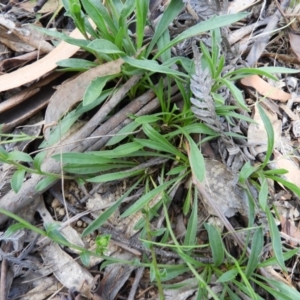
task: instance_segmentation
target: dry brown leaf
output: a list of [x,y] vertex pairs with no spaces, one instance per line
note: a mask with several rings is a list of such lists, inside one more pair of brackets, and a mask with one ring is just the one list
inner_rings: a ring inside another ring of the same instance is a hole
[[[258,153],[265,152],[267,149],[267,133],[263,122],[257,109],[254,114],[253,119],[256,123],[256,124],[252,123],[249,125],[248,134],[248,143],[252,145],[261,145],[255,147],[255,151]],[[273,127],[274,133],[275,144],[275,148],[278,147],[280,142],[282,129],[282,122],[278,119],[276,114],[266,110],[264,110],[268,117]]]
[[[117,59],[117,60],[103,64],[97,67],[91,69],[85,72],[74,79],[66,83],[59,86],[57,90],[53,95],[47,108],[45,118],[45,124],[52,124],[58,121],[63,115],[69,111],[71,107],[82,99],[85,92],[88,86],[95,78],[108,75],[117,74],[121,72],[121,65],[125,62],[121,59]],[[49,137],[49,128],[45,132],[45,138]]]
[[[66,43],[67,42],[62,41],[58,46],[47,55],[41,59],[29,65],[15,71],[11,73],[0,76],[0,92],[15,88],[30,82],[39,78],[43,76],[57,67],[56,63],[62,59],[66,59],[70,57],[76,53],[80,48],[80,47]],[[70,35],[70,37],[80,39],[84,38],[79,30],[75,29]]]
[[41,253],[45,265],[49,266],[57,280],[61,283],[68,288],[75,287],[79,291],[85,296],[87,297],[91,296],[90,291],[92,287],[93,279],[92,275],[86,270],[69,255],[62,250],[56,243],[52,243],[42,248]]
[[290,42],[291,49],[297,57],[299,60],[300,58],[300,36],[297,34],[295,34],[291,32],[288,33],[289,38],[289,42]]
[[[291,246],[298,246],[300,243],[300,230],[296,227],[287,219],[284,216],[280,215],[281,231],[285,233],[289,236],[293,238],[289,242]],[[294,239],[299,240],[299,243],[296,243],[295,243]]]
[[229,2],[228,7],[228,13],[232,14],[240,12],[245,10],[261,1],[259,0],[238,0],[240,1],[235,1]]
[[[48,0],[38,12],[39,13],[43,14],[50,13],[50,14],[56,11],[59,7],[59,0]],[[32,12],[34,11],[34,7],[36,6],[38,1],[36,0],[32,1],[32,0],[25,2],[19,2],[18,5],[21,8],[27,11]]]
[[289,101],[287,100],[291,99],[291,95],[275,87],[274,87],[265,81],[260,77],[257,75],[250,75],[252,76],[248,76],[241,79],[241,84],[245,86],[254,88],[257,92],[266,97],[270,98],[274,100],[278,100],[284,102]]
[[27,63],[37,58],[39,54],[40,53],[36,50],[19,56],[6,59],[1,61],[0,64],[0,71],[4,71],[3,72],[11,70],[26,64]]
[[288,171],[288,173],[284,174],[285,179],[291,182],[297,186],[299,187],[300,185],[300,173],[299,166],[293,161],[287,157],[278,152],[278,151],[275,150],[273,151],[274,155],[274,163],[278,169],[284,169]]

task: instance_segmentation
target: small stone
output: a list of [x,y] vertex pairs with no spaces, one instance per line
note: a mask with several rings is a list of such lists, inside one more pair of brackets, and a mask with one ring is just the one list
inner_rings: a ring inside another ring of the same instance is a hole
[[58,211],[59,216],[64,216],[65,214],[65,209],[64,208],[60,208]]
[[78,220],[76,224],[78,228],[79,227],[82,227],[83,226],[83,222],[80,220]]
[[51,207],[55,209],[60,206],[61,206],[61,204],[58,199],[54,198],[51,204]]

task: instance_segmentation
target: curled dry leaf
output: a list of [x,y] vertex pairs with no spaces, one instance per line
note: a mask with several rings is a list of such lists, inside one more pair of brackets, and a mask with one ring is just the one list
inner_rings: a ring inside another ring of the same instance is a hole
[[257,75],[250,75],[252,76],[248,76],[241,79],[240,83],[245,86],[254,88],[257,92],[263,96],[270,98],[274,100],[278,100],[284,102],[288,101],[292,96],[290,94],[283,91],[275,87],[274,87],[265,81],[260,77]]
[[[85,72],[74,79],[66,83],[59,86],[57,90],[53,95],[47,108],[45,118],[45,124],[51,124],[57,122],[63,115],[69,111],[71,107],[82,99],[86,90],[88,86],[95,78],[103,76],[117,74],[121,72],[121,65],[125,62],[121,59],[117,59],[117,60],[110,62],[104,64],[97,67],[91,69]],[[49,135],[49,127],[45,132],[46,139]]]

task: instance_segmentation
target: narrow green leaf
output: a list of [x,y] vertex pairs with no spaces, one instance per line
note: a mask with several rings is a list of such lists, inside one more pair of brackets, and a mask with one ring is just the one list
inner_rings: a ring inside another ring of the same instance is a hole
[[126,54],[118,48],[115,44],[108,40],[102,39],[96,39],[94,40],[88,44],[87,49],[92,52],[93,51],[95,51],[97,53],[99,52],[101,55],[102,53],[109,54]]
[[28,229],[26,225],[23,224],[18,222],[18,223],[13,224],[6,229],[4,236],[4,238],[8,238],[13,234],[19,230],[23,229],[25,229],[23,228]]
[[220,233],[212,224],[206,223],[204,224],[206,231],[207,229],[209,240],[209,244],[211,248],[212,252],[212,254],[215,266],[218,266],[223,263],[224,259],[224,246]]
[[137,49],[139,49],[142,47],[144,38],[144,32],[147,19],[147,16],[149,4],[149,0],[139,1],[141,0],[137,0],[135,1],[136,13],[136,39]]
[[252,274],[254,271],[258,266],[262,252],[263,246],[263,231],[261,227],[258,227],[253,237],[250,255],[245,272],[245,276],[249,279]]
[[234,83],[228,80],[223,78],[219,78],[219,81],[224,84],[224,85],[228,87],[228,88],[231,92],[237,102],[237,103],[241,108],[247,110],[245,111],[249,111],[249,109],[246,104],[244,100],[243,94],[242,93],[234,84]]
[[7,156],[7,160],[14,161],[31,162],[33,161],[32,157],[28,154],[20,151],[11,151],[13,152],[9,152]]
[[39,171],[41,171],[41,166],[45,159],[46,153],[48,152],[44,151],[39,152],[34,158],[33,161],[33,166]]
[[175,70],[170,68],[163,65],[158,64],[155,60],[140,60],[133,58],[125,56],[121,58],[131,66],[135,67],[136,68],[145,70],[156,73],[160,73],[167,74],[178,77],[184,77],[188,78],[190,76],[186,74]]
[[268,164],[272,154],[274,147],[275,140],[274,136],[274,132],[272,124],[269,119],[263,108],[259,105],[261,104],[257,104],[256,106],[259,112],[261,118],[263,122],[267,133],[268,141],[268,145],[266,155],[263,163],[261,167],[262,168]]
[[246,180],[256,171],[257,171],[257,167],[255,167],[251,166],[250,162],[246,162],[243,166],[240,172],[239,177],[239,182],[241,183],[245,183]]
[[286,271],[286,268],[284,262],[283,251],[281,242],[280,233],[278,228],[276,224],[273,216],[269,209],[268,209],[265,211],[268,219],[269,229],[270,227],[270,232],[272,243],[274,253],[278,263],[282,270]]
[[138,170],[136,171],[126,171],[114,173],[112,173],[101,175],[91,178],[87,179],[88,182],[98,182],[96,183],[104,182],[108,182],[110,181],[123,179],[125,178],[134,176],[139,175],[144,171],[142,170]]
[[194,193],[194,200],[193,207],[190,218],[189,219],[186,233],[184,241],[184,245],[195,245],[196,237],[197,233],[198,213],[198,204],[197,191],[195,188]]
[[17,193],[18,193],[22,186],[26,172],[26,170],[22,169],[18,170],[13,174],[13,175],[11,179],[11,186],[14,192]]
[[115,77],[116,76],[102,76],[104,77],[99,77],[93,80],[87,88],[83,97],[83,106],[86,106],[94,102],[101,94],[103,89],[108,81]]
[[41,191],[45,190],[51,186],[52,184],[58,180],[58,178],[53,176],[48,176],[46,177],[40,181],[38,183],[36,186],[36,191]]
[[204,180],[205,176],[205,165],[204,158],[196,143],[193,140],[193,139],[188,136],[187,135],[190,149],[190,153],[189,158],[190,166],[194,175],[195,175],[197,179],[201,182]]
[[226,282],[230,282],[237,276],[238,272],[238,270],[237,269],[234,269],[230,270],[224,273],[218,278],[217,282],[221,283]]
[[90,252],[86,251],[84,251],[80,253],[80,259],[84,266],[88,267],[89,265],[90,267],[90,260],[91,256]]
[[266,178],[261,176],[261,183],[259,193],[259,202],[264,212],[265,210],[266,212],[268,205],[268,186]]
[[[231,24],[240,20],[248,15],[248,13],[239,13],[237,14],[233,14],[214,17],[202,22],[198,23],[198,24],[191,27],[180,34],[168,44],[165,48],[160,50],[155,56],[154,59],[155,59],[160,56],[163,52],[180,42],[204,32],[212,30],[216,28],[220,28]],[[170,23],[165,23],[166,26]],[[172,1],[175,2],[180,2],[178,1]]]
[[[175,0],[171,1],[166,10],[163,14],[157,26],[156,25],[154,36],[153,36],[150,44],[147,48],[146,58],[147,57],[148,57],[158,40],[168,28],[169,24],[171,24],[174,20],[177,15],[181,12],[184,6],[184,2]],[[164,48],[166,49],[161,49],[160,54],[166,51],[167,47]]]
[[43,236],[45,236],[47,235],[46,232],[33,225],[27,221],[15,214],[11,212],[4,209],[0,208],[0,213],[1,213],[15,220],[20,223],[26,228],[30,229],[30,230],[39,234]]
[[166,182],[163,184],[152,190],[144,195],[125,211],[121,216],[121,218],[124,218],[133,214],[142,208],[147,205],[147,203],[151,201],[154,197],[156,197],[161,193],[166,190],[170,186],[178,179],[176,178],[172,180],[167,182]]
[[280,183],[293,192],[299,197],[300,197],[300,188],[296,185],[290,182],[285,180],[280,177],[276,176],[269,176],[271,175],[267,176],[269,178]]
[[184,155],[175,147],[162,135],[158,132],[151,126],[148,124],[143,124],[143,129],[145,134],[150,138],[151,142],[153,141],[162,146],[160,147],[165,150],[162,151],[168,152],[177,156],[184,158]]
[[[99,65],[95,63],[87,60],[75,58],[71,58],[69,59],[65,59],[57,62],[56,64],[60,67],[67,68],[68,71],[85,71],[93,67],[95,67]],[[65,69],[64,69],[65,71],[67,70]]]
[[133,122],[130,123],[122,128],[117,134],[110,139],[106,145],[107,146],[112,146],[120,142],[127,137],[127,136],[132,134],[140,125],[140,124]]
[[124,195],[109,208],[104,212],[94,221],[83,231],[82,236],[83,237],[94,232],[96,230],[100,228],[116,210],[127,196],[138,186],[143,178],[141,178],[129,189],[127,191]]

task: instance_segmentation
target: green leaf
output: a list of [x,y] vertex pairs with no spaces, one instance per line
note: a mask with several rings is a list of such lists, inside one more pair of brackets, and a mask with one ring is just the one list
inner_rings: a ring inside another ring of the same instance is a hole
[[198,206],[197,191],[195,188],[194,195],[194,200],[192,212],[190,217],[188,223],[186,234],[184,240],[184,245],[195,245],[196,238],[197,234],[198,212]]
[[261,104],[257,104],[256,106],[259,112],[261,118],[263,122],[267,133],[268,141],[268,145],[266,155],[263,164],[261,165],[261,169],[262,168],[268,164],[272,154],[274,147],[275,140],[273,126],[264,110],[260,105]]
[[238,272],[238,270],[237,269],[234,269],[230,270],[224,273],[218,278],[217,282],[221,283],[226,282],[230,282],[237,276]]
[[224,259],[224,246],[220,233],[212,224],[206,223],[204,224],[206,231],[207,229],[209,240],[209,244],[211,248],[212,252],[212,254],[215,266],[218,266],[223,263]]
[[[161,18],[157,26],[156,25],[154,36],[153,36],[150,44],[147,48],[147,50],[146,57],[148,57],[158,40],[168,28],[169,24],[171,24],[174,20],[177,15],[181,12],[185,4],[181,1],[173,1],[175,0],[171,1],[166,10],[161,17]],[[160,54],[166,51],[166,50],[171,47],[166,47],[162,49],[161,48]]]
[[152,190],[144,195],[125,211],[121,216],[121,218],[124,218],[133,214],[139,210],[144,207],[155,197],[159,197],[159,194],[166,190],[172,184],[177,180],[179,180],[176,178],[174,179],[169,181],[162,184],[156,188]]
[[141,125],[135,122],[132,122],[125,126],[119,131],[110,139],[106,145],[107,146],[112,146],[118,143],[124,139],[129,135],[133,134],[133,132]]
[[100,54],[104,53],[107,54],[126,54],[118,48],[115,44],[108,40],[102,39],[97,39],[95,40],[94,40],[88,44],[87,49],[92,52],[93,51]]
[[189,160],[191,169],[196,178],[201,182],[204,180],[205,176],[205,165],[204,158],[201,152],[196,144],[193,140],[193,139],[188,136],[187,136],[189,144],[190,150]]
[[[180,42],[204,32],[212,30],[216,28],[220,28],[231,24],[240,20],[241,19],[245,18],[248,14],[249,13],[239,13],[237,14],[232,14],[214,17],[211,18],[205,21],[203,21],[191,27],[180,34],[168,44],[165,48],[160,50],[155,56],[154,59],[155,59],[160,56],[163,52]],[[169,25],[169,23],[165,23],[165,27]],[[178,1],[172,1],[175,2],[180,2]]]
[[266,212],[268,205],[268,186],[267,181],[265,177],[261,177],[261,183],[259,193],[259,202],[264,212],[265,210]]
[[250,162],[246,162],[243,166],[240,172],[239,177],[239,182],[241,183],[245,183],[246,180],[256,171],[257,171],[257,167],[255,167],[251,166]]
[[143,178],[141,178],[129,189],[127,191],[124,195],[109,208],[104,212],[94,221],[83,231],[82,236],[83,237],[94,232],[96,230],[100,228],[116,210],[120,205],[126,197],[128,197],[133,190],[138,186]]
[[234,84],[234,83],[228,80],[223,78],[219,78],[219,81],[223,84],[228,87],[228,88],[231,92],[237,102],[237,103],[241,108],[247,110],[245,111],[250,111],[246,104],[245,103],[244,98],[242,93]]
[[172,69],[163,65],[158,64],[156,61],[152,60],[140,60],[126,56],[121,58],[128,64],[136,68],[146,70],[155,73],[159,73],[168,74],[173,76],[180,77],[180,76],[188,78],[190,76],[186,74]]
[[46,177],[40,181],[38,183],[36,186],[36,191],[41,191],[45,190],[51,186],[54,182],[58,180],[58,178],[53,176],[48,176]]
[[107,76],[99,77],[93,80],[87,88],[83,97],[83,106],[86,106],[94,102],[101,94],[103,89],[108,81],[115,77],[114,75],[112,76]]
[[262,252],[263,246],[263,231],[261,227],[260,227],[258,228],[257,228],[253,237],[252,242],[251,250],[247,265],[245,272],[245,275],[247,278],[251,278],[250,277],[254,271],[258,266]]
[[142,47],[144,38],[144,32],[147,19],[147,16],[149,4],[149,0],[139,1],[141,0],[137,0],[135,1],[136,13],[136,39],[137,49],[139,49]]
[[48,152],[44,151],[39,152],[34,158],[33,161],[33,166],[39,171],[41,171],[41,166],[45,159],[46,153]]
[[8,238],[13,234],[19,230],[26,228],[27,230],[27,226],[21,223],[17,223],[13,224],[6,229],[4,236],[4,238]]
[[132,167],[132,165],[131,164],[127,164],[125,163],[124,165],[116,164],[111,164],[91,165],[75,165],[71,164],[64,166],[64,170],[69,173],[74,174],[90,174],[94,175],[97,173],[110,170],[110,171],[114,169],[119,169]]
[[11,186],[14,192],[17,193],[18,193],[22,186],[26,172],[26,170],[22,169],[18,170],[13,174],[11,181]]
[[87,60],[75,58],[69,58],[71,59],[66,59],[59,61],[56,63],[59,67],[63,67],[64,69],[64,71],[85,71],[90,69],[91,68],[98,66],[99,65],[95,63]]
[[110,173],[102,175],[97,176],[92,178],[87,179],[88,182],[98,182],[96,183],[104,182],[108,182],[110,181],[123,179],[125,178],[134,176],[139,175],[144,172],[142,171],[144,170],[137,170],[135,171],[126,171],[114,173]]
[[293,192],[299,197],[300,197],[300,188],[296,185],[290,182],[285,180],[280,177],[276,176],[269,176],[271,175],[267,176],[269,178],[280,183]]
[[7,156],[7,160],[14,161],[31,162],[33,161],[32,157],[28,154],[20,151],[11,151],[13,152],[9,152]]
[[90,261],[91,255],[89,251],[84,251],[80,253],[80,259],[84,266],[88,267],[89,265],[90,267]]
[[282,270],[286,271],[286,268],[284,263],[283,252],[281,241],[280,234],[279,230],[276,224],[273,216],[269,209],[265,210],[267,217],[270,230],[270,232],[272,243],[274,253],[278,263]]
[[83,6],[88,15],[90,16],[97,26],[98,29],[102,36],[103,34],[107,39],[110,35],[112,37],[117,34],[118,30],[113,21],[106,8],[102,3],[101,1],[93,0],[84,0],[86,1],[82,1]]
[[4,209],[0,208],[0,213],[1,213],[15,220],[20,223],[25,227],[23,228],[28,228],[30,230],[39,234],[43,236],[45,236],[47,235],[46,232],[33,225],[22,218],[18,216],[11,212]]
[[162,135],[156,131],[153,127],[148,124],[143,124],[143,128],[144,132],[149,138],[151,143],[156,141],[156,145],[160,145],[158,147],[164,151],[170,153],[183,159],[185,159],[185,156],[175,147]]

